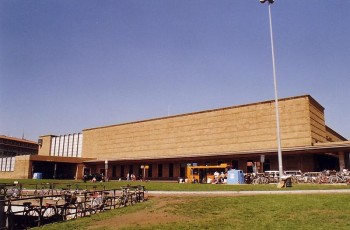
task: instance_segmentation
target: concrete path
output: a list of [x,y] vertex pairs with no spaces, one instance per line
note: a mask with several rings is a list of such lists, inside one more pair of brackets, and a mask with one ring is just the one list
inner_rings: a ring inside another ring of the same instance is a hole
[[151,196],[232,196],[255,195],[273,195],[296,194],[350,194],[350,189],[335,189],[331,190],[296,190],[262,191],[148,191],[148,195]]

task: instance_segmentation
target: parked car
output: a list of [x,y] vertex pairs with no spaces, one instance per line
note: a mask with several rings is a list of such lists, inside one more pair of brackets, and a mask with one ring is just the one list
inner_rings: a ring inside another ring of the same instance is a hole
[[302,172],[299,170],[287,170],[289,171],[284,171],[284,175],[287,175],[299,177],[302,176]]
[[279,175],[279,171],[265,171],[265,175],[266,175],[270,177],[276,178],[277,177],[278,179]]
[[279,180],[279,171],[265,171],[265,174],[269,181],[269,183],[277,183]]

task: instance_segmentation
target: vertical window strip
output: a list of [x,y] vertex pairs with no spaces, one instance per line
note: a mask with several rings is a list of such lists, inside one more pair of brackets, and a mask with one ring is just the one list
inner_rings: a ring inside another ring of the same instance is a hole
[[8,162],[8,171],[11,171],[12,157],[9,157]]
[[81,132],[79,135],[80,139],[79,137],[78,152],[77,157],[81,157],[82,155],[82,147],[83,139],[83,135]]
[[72,153],[72,157],[75,157],[76,153],[76,147],[75,147],[77,144],[77,134],[74,133],[73,136],[73,140]]
[[11,170],[11,171],[15,171],[15,161],[16,163],[15,159],[17,158],[13,157],[12,156]]
[[62,155],[63,157],[67,154],[65,154],[66,148],[66,135],[63,135],[63,139],[62,150]]
[[51,146],[49,154],[50,156],[71,157],[81,157],[82,155],[83,139],[83,134],[81,133],[74,133],[72,134],[64,135],[53,137],[52,136],[51,142]]
[[65,148],[65,156],[68,157],[69,157],[69,135],[70,134],[66,135]]
[[64,155],[64,135],[61,136],[60,145],[60,156],[63,157]]
[[63,148],[64,140],[64,136],[61,135],[60,138],[59,152],[59,156],[62,157],[63,155]]
[[65,150],[65,154],[64,154],[67,158],[68,156],[68,148],[69,140],[68,135],[65,135],[65,142],[64,146]]
[[1,170],[4,171],[5,171],[6,165],[6,158],[2,158],[2,166]]
[[8,171],[6,172],[10,171],[10,157],[7,157],[6,160],[6,164],[5,171]]
[[77,134],[77,142],[76,151],[76,155],[73,157],[78,157],[79,145],[79,134]]
[[74,155],[74,134],[72,134],[72,138],[71,151],[71,157],[75,156]]
[[70,133],[68,136],[68,149],[67,156],[72,157],[72,143],[73,145],[72,140],[73,142],[72,136]]
[[70,157],[71,155],[71,146],[70,148],[71,143],[71,139],[70,138],[71,134],[68,134],[67,137],[67,157]]
[[54,142],[56,142],[55,147],[55,152],[54,156],[58,156],[59,148],[59,141],[60,141],[59,137],[56,137],[56,141]]

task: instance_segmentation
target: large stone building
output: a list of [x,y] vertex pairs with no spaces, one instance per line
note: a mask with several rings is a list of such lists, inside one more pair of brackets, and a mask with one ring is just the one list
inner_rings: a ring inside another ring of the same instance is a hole
[[[137,175],[142,175],[142,166],[148,165],[146,176],[150,179],[174,179],[185,176],[185,169],[188,164],[207,165],[216,165],[222,163],[226,163],[245,172],[252,172],[254,165],[259,171],[278,170],[275,110],[274,100],[256,103],[153,119],[101,127],[85,129],[82,133],[60,136],[48,135],[40,136],[39,155],[30,157],[30,167],[32,171],[43,172],[44,178],[82,178],[84,173],[102,173],[112,179],[125,178],[128,172]],[[323,107],[309,95],[280,99],[279,104],[283,161],[284,170],[320,171],[326,169],[338,169],[348,168],[349,162],[350,142],[326,125]]]

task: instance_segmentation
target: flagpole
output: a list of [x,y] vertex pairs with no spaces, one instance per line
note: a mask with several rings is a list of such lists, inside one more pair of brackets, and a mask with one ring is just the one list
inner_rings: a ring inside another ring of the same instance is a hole
[[[279,110],[278,97],[277,88],[276,71],[275,58],[274,43],[273,36],[272,21],[271,10],[271,6],[274,2],[274,0],[268,0],[269,21],[270,33],[271,46],[272,58],[273,75],[274,87],[275,104],[276,124],[277,139],[278,157],[278,161],[279,173],[280,177],[283,176],[282,152],[281,147],[281,142],[280,123]],[[265,3],[267,1],[265,0],[260,0],[261,3]]]

